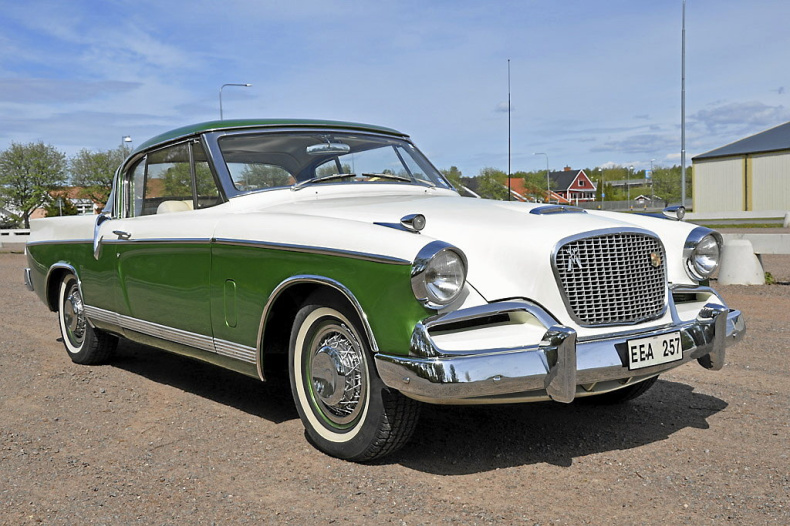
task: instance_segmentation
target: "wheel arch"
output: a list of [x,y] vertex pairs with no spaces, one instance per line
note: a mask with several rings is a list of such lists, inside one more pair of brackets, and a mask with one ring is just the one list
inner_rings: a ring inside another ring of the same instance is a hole
[[374,353],[378,353],[378,347],[366,314],[354,294],[344,285],[336,280],[324,276],[314,275],[297,275],[284,280],[273,290],[263,309],[257,340],[256,360],[259,378],[266,380],[265,364],[267,355],[275,354],[278,345],[285,345],[284,350],[286,354],[291,332],[291,323],[272,323],[278,320],[293,320],[296,314],[310,296],[320,293],[326,294],[328,299],[332,299],[349,308],[364,331],[363,335],[370,350]]
[[47,273],[45,280],[45,291],[46,303],[51,312],[56,312],[58,309],[58,302],[59,286],[65,275],[69,274],[73,274],[77,280],[78,287],[81,289],[81,281],[75,268],[70,264],[63,262],[59,262],[52,265]]

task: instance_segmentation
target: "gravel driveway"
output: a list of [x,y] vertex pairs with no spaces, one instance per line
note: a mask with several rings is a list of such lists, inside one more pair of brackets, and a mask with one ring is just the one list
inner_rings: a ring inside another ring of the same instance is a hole
[[0,408],[0,524],[234,524],[239,523],[462,524],[790,524],[790,256],[765,257],[765,266],[781,284],[769,286],[720,288],[729,302],[746,313],[748,336],[730,351],[725,369],[714,373],[691,363],[666,375],[644,397],[622,406],[600,407],[582,403],[471,407],[425,406],[419,428],[407,448],[377,464],[357,465],[327,457],[308,445],[287,387],[267,384],[137,345],[123,343],[112,365],[88,367],[71,364],[59,339],[56,316],[22,285],[23,255],[0,252]]

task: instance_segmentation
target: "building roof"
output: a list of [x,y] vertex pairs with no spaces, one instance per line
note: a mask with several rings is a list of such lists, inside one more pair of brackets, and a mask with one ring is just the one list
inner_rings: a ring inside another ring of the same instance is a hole
[[743,155],[757,153],[764,153],[785,150],[790,150],[790,121],[773,128],[699,155],[692,158],[692,161],[722,157]]

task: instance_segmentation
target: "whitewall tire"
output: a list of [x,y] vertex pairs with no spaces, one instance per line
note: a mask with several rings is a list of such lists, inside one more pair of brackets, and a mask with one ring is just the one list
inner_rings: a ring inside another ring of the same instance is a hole
[[289,371],[292,393],[309,440],[319,449],[332,456],[355,461],[369,461],[391,453],[403,446],[413,433],[418,418],[419,404],[386,387],[377,376],[370,351],[353,315],[344,313],[342,307],[318,305],[309,301],[296,315],[291,335],[289,353]]

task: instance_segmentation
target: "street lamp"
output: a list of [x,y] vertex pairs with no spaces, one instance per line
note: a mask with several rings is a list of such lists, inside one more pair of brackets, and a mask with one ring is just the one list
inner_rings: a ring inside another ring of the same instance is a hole
[[627,198],[628,203],[629,209],[631,205],[630,200],[631,202],[630,195],[630,178],[633,173],[634,168],[635,167],[631,166],[628,169],[627,180],[626,178]]
[[226,83],[221,86],[219,90],[219,96],[220,116],[220,120],[223,120],[222,92],[223,88],[227,86],[248,87],[252,87],[252,84],[246,83]]
[[651,207],[654,207],[654,180],[653,163],[656,159],[651,159],[650,162],[650,174],[651,196]]
[[551,203],[550,202],[550,181],[549,162],[549,158],[547,154],[541,152],[537,152],[532,155],[542,155],[546,157],[547,171],[547,202]]
[[602,204],[605,202],[605,198],[604,173],[603,167],[599,167],[598,170],[600,173],[601,196],[601,200]]

